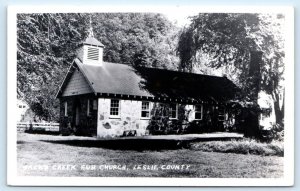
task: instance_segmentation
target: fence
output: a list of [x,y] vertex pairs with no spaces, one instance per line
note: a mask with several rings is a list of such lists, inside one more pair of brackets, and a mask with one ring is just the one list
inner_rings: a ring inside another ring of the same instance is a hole
[[59,132],[59,123],[51,123],[46,122],[42,123],[38,123],[22,122],[18,122],[17,125],[17,131],[24,132],[22,131],[29,130],[31,128],[32,130],[41,131],[55,132]]

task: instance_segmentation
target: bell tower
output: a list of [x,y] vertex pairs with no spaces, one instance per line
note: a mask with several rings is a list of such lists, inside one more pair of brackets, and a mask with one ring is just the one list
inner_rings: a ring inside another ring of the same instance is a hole
[[102,66],[103,62],[103,53],[104,45],[95,38],[94,36],[91,19],[90,17],[90,27],[88,31],[88,36],[84,42],[83,43],[83,56],[82,60],[83,64],[88,64]]

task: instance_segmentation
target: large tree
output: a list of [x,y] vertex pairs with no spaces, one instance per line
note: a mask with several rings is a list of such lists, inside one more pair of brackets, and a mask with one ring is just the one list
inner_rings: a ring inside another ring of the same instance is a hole
[[[260,84],[260,89],[264,91],[272,96],[275,110],[276,122],[282,125],[283,121],[283,107],[280,103],[280,96],[284,90],[282,84],[283,80],[284,62],[284,41],[283,37],[284,21],[284,16],[279,14],[235,14],[231,13],[221,14],[202,13],[191,18],[191,24],[182,30],[179,39],[179,44],[177,50],[181,61],[180,66],[181,70],[192,71],[200,65],[201,72],[207,72],[206,68],[213,68],[215,71],[222,67],[223,74],[230,78],[246,92],[249,93],[249,67],[251,52],[255,52],[259,51],[263,53],[262,58],[263,62],[260,67],[261,70],[259,78]],[[244,96],[251,101],[251,97]]]
[[76,50],[88,35],[88,31],[91,18],[95,37],[105,45],[104,54],[104,61],[151,67],[158,67],[172,69],[177,69],[178,58],[175,54],[177,33],[178,29],[169,22],[163,15],[159,14],[145,13],[96,13],[94,14],[18,14],[17,19],[17,84],[18,98],[26,101],[37,116],[47,120],[57,120],[59,112],[58,100],[55,99],[55,95],[72,61],[76,55]]

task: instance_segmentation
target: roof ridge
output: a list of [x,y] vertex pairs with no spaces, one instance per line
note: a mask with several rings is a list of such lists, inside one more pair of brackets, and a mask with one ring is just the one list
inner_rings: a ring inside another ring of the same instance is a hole
[[103,61],[103,63],[105,63],[124,65],[129,66],[135,69],[140,69],[138,68],[145,69],[158,70],[167,71],[171,72],[184,74],[195,75],[205,76],[218,78],[223,79],[225,78],[228,79],[226,76],[220,76],[205,74],[201,74],[197,73],[189,72],[174,70],[167,69],[163,68],[145,67],[145,66],[136,67],[136,68],[133,66],[129,64],[121,63],[109,62]]

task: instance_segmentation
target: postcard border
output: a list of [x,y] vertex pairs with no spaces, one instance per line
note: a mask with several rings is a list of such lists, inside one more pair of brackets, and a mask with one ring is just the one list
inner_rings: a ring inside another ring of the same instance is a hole
[[7,43],[7,105],[15,105],[17,96],[16,91],[16,59],[17,42],[16,35],[16,13],[40,13],[44,12],[51,13],[58,12],[62,13],[73,12],[165,12],[165,10],[173,11],[184,10],[202,12],[229,12],[234,13],[281,12],[286,14],[287,27],[285,31],[286,35],[286,43],[285,50],[286,54],[285,71],[285,87],[286,93],[285,106],[285,127],[293,127],[293,128],[285,128],[285,134],[284,147],[285,151],[284,162],[284,178],[120,178],[98,177],[27,177],[17,176],[17,172],[16,129],[11,127],[15,127],[16,123],[13,115],[16,111],[15,107],[7,107],[7,184],[19,186],[113,186],[292,186],[294,182],[294,11],[293,7],[285,6],[207,6],[119,6],[97,6],[93,7],[89,6],[15,6],[9,6],[7,10],[7,35],[8,33]]

